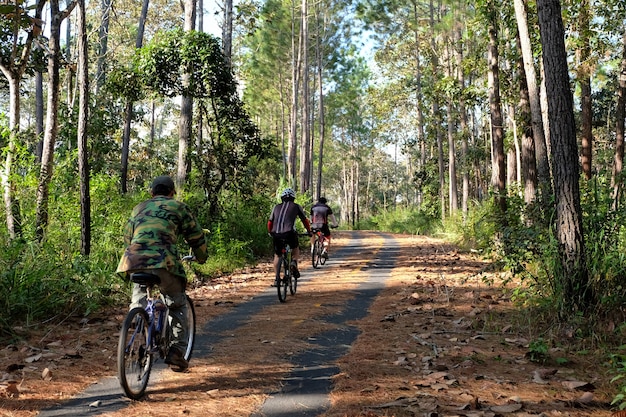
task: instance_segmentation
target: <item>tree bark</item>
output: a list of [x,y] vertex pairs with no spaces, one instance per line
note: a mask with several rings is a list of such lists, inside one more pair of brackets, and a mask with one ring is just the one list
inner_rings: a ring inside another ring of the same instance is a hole
[[547,192],[549,195],[551,188],[547,144],[542,113],[540,97],[540,89],[537,84],[538,78],[536,72],[534,59],[528,26],[527,12],[525,0],[514,0],[515,11],[521,52],[528,93],[531,116],[532,136],[533,136],[537,171],[537,180]]
[[[130,139],[132,122],[134,115],[133,103],[131,99],[127,99],[124,113],[125,115],[122,141],[120,186],[122,194],[126,194],[128,190],[127,188],[128,172],[128,161],[130,153]],[[138,24],[137,34],[135,47],[138,49],[142,47],[146,21],[150,0],[143,0],[142,4],[142,8]]]
[[503,215],[506,211],[506,174],[504,144],[504,133],[499,82],[498,26],[495,5],[490,1],[488,29],[489,34],[488,57],[488,78],[492,144],[493,153],[492,172],[492,186],[496,193],[495,197],[497,206]]
[[[183,92],[181,100],[181,107],[179,121],[179,138],[178,161],[176,181],[176,188],[179,193],[183,192],[184,185],[190,168],[189,163],[189,147],[192,137],[193,107],[193,98],[187,90],[189,86],[191,74],[185,72],[182,78],[183,88]],[[187,32],[194,30],[195,26],[196,12],[196,0],[185,0],[184,5],[184,31]]]
[[611,181],[611,185],[613,189],[613,209],[617,211],[621,197],[622,181],[617,178],[623,172],[624,151],[625,129],[626,105],[626,29],[622,37],[622,59],[620,68],[618,89],[617,94],[617,102],[615,114],[616,120],[616,141],[613,167]]
[[[27,33],[20,53],[18,46],[18,40],[20,39],[19,24],[14,25],[10,54],[6,63],[0,63],[0,70],[7,79],[9,86],[9,126],[10,132],[8,148],[6,153],[5,162],[1,175],[6,222],[10,240],[21,236],[21,220],[19,203],[15,195],[15,185],[12,180],[13,171],[14,155],[17,145],[18,135],[20,128],[20,84],[24,73],[29,62],[33,41],[35,37],[40,35],[42,31],[42,11],[46,1],[37,1],[34,18],[29,18],[32,23],[31,29]],[[16,1],[14,19],[21,19],[25,13]]]
[[96,96],[104,84],[106,77],[106,57],[108,50],[108,38],[111,4],[112,0],[101,0],[101,20],[99,30],[99,45],[96,78]]
[[310,117],[309,94],[309,71],[308,48],[309,43],[308,38],[308,4],[307,0],[302,0],[301,20],[302,58],[302,104],[301,126],[300,161],[300,190],[303,194],[309,190],[311,171],[310,138],[310,125],[309,121]]
[[59,0],[50,0],[51,21],[50,28],[48,68],[48,92],[46,125],[39,182],[37,193],[37,200],[35,234],[38,241],[43,240],[45,231],[48,225],[49,186],[52,179],[54,164],[54,147],[58,134],[58,112],[60,89],[60,57],[61,53],[60,42],[60,30],[62,21],[68,16],[76,5],[76,1],[69,4],[63,12],[59,7]]
[[586,311],[594,305],[595,297],[589,279],[585,255],[585,248],[579,185],[579,166],[572,95],[569,77],[560,0],[538,0],[538,9],[547,98],[554,186],[556,205],[556,222],[555,227],[561,260],[562,272],[556,275],[559,280],[558,287],[562,290],[563,313],[574,314],[578,311]]
[[[321,41],[322,35],[322,27],[320,24],[320,19],[319,18],[315,20],[318,22],[317,26],[316,47],[317,69],[319,104],[319,141],[318,160],[317,175],[317,182],[316,197],[319,198],[322,194],[322,181],[323,157],[325,133],[325,114],[323,86],[323,67]],[[316,2],[316,14],[319,14],[319,8]]]
[[578,52],[580,61],[577,72],[581,90],[581,160],[583,173],[586,179],[591,179],[592,175],[592,145],[593,141],[592,132],[592,113],[591,70],[589,62],[591,53],[590,48],[589,29],[590,21],[590,9],[589,0],[583,0],[580,4],[579,31],[581,39],[581,46]]
[[78,151],[78,163],[80,182],[81,224],[81,255],[86,256],[90,255],[91,243],[91,226],[90,203],[90,174],[88,152],[88,128],[89,106],[88,53],[86,17],[85,12],[85,0],[79,0],[78,68],[79,107],[77,137]]
[[296,45],[295,4],[292,8],[292,90],[290,114],[290,124],[288,154],[288,168],[289,176],[287,180],[290,185],[295,186],[296,182],[297,154],[297,138],[298,100],[300,79],[299,75],[300,73],[302,49],[300,44],[301,40],[301,33],[297,40],[298,48]]

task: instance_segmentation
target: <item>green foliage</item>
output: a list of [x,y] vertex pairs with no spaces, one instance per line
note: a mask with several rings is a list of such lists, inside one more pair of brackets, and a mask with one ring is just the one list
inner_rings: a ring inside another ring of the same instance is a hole
[[539,338],[534,340],[529,343],[529,349],[527,355],[532,362],[538,362],[543,363],[549,359],[548,351],[548,346],[546,342],[543,338]]
[[417,235],[427,235],[432,234],[442,226],[440,220],[427,214],[422,211],[413,209],[398,208],[394,210],[382,212],[367,219],[358,224],[358,229],[369,230],[367,229],[386,231],[396,233],[405,233]]
[[[609,362],[612,368],[612,373],[616,374],[611,378],[611,383],[617,383],[618,387],[617,393],[612,400],[611,405],[617,405],[620,411],[626,409],[626,355],[623,353],[615,353],[610,355]],[[626,347],[623,345],[618,348],[619,351],[623,351]]]

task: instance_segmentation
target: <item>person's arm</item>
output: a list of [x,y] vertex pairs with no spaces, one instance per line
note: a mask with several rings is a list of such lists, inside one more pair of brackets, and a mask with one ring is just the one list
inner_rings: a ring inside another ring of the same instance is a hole
[[308,233],[310,234],[312,233],[310,223],[304,211],[301,206],[297,206],[299,207],[298,214],[298,216],[302,222]]
[[268,233],[270,233],[271,234],[273,226],[273,222],[272,220],[268,220],[267,225],[267,229]]
[[183,225],[182,229],[184,238],[191,248],[194,254],[196,261],[201,264],[205,263],[208,258],[208,250],[204,231],[197,221],[195,217],[187,206],[182,206],[183,214]]
[[332,226],[334,227],[338,227],[338,223],[336,219],[334,214],[332,212],[329,217],[330,217],[333,223]]

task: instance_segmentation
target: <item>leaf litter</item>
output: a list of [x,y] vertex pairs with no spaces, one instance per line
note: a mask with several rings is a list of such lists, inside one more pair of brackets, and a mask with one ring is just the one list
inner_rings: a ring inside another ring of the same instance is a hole
[[[489,280],[497,282],[499,276],[486,273],[487,264],[470,254],[464,254],[445,242],[433,238],[397,236],[402,243],[391,278],[364,318],[348,325],[359,326],[360,335],[346,356],[337,361],[341,371],[334,378],[331,406],[323,417],[438,416],[534,416],[603,417],[612,415],[609,405],[612,393],[601,358],[590,355],[570,359],[566,365],[550,367],[530,361],[527,356],[531,336],[519,322],[519,315],[506,290],[498,285],[486,285]],[[289,371],[291,357],[306,350],[317,334],[336,325],[325,322],[324,317],[340,311],[353,298],[360,279],[357,271],[366,268],[383,243],[379,233],[363,232],[366,247],[355,257],[332,261],[313,272],[303,257],[300,267],[312,278],[298,286],[298,295],[283,303],[274,302],[211,349],[207,358],[194,358],[188,373],[167,373],[163,381],[151,381],[146,401],[132,401],[126,410],[106,414],[111,417],[194,415],[246,416],[253,412],[277,389]],[[0,416],[23,417],[35,416],[38,410],[61,403],[105,376],[115,375],[118,330],[126,312],[125,305],[109,309],[105,316],[69,317],[55,327],[22,329],[23,342],[0,345]],[[211,279],[188,291],[195,302],[199,325],[251,299],[267,289],[272,279],[271,263],[264,262],[239,272]],[[350,245],[349,232],[336,232],[333,246]],[[96,399],[90,406],[97,408],[101,403]],[[574,356],[575,351],[558,354]]]

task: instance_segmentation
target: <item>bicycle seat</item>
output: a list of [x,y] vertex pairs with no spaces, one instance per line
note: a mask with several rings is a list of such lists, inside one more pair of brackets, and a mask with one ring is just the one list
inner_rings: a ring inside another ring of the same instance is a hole
[[142,285],[156,285],[160,284],[160,278],[156,275],[150,273],[144,272],[137,272],[135,273],[131,273],[130,277],[131,281],[137,284]]

